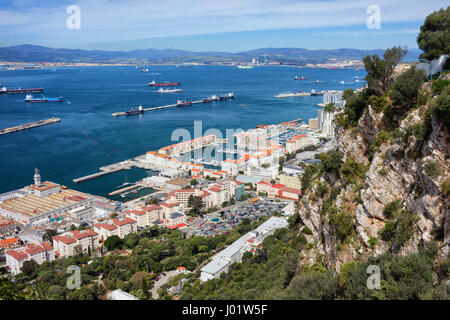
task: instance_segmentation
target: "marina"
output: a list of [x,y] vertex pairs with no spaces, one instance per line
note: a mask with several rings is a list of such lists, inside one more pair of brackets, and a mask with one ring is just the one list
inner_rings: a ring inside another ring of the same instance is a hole
[[24,130],[32,128],[46,125],[54,123],[59,122],[62,120],[58,118],[49,118],[51,119],[40,120],[16,126],[0,130],[0,135],[2,135],[15,132]]

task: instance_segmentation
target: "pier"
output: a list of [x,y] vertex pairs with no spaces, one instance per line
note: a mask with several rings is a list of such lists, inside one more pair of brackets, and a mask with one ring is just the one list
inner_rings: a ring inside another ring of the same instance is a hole
[[2,135],[15,132],[24,130],[32,128],[46,125],[54,123],[59,122],[62,120],[58,118],[49,118],[51,119],[40,120],[20,125],[0,130],[0,135]]
[[120,193],[128,191],[136,188],[140,186],[136,184],[135,184],[131,186],[130,186],[108,193],[108,196],[113,196],[117,194],[121,194]]
[[[165,105],[161,106],[147,108],[143,108],[142,111],[142,113],[148,111],[152,111],[166,109],[173,108],[178,106],[177,102],[176,104]],[[221,98],[214,101],[204,101],[203,99],[201,100],[191,101],[192,105],[195,104],[204,103],[208,103],[212,102],[229,100],[234,98],[234,94],[233,97],[227,97],[223,99],[222,96]],[[113,117],[121,116],[126,115],[126,112],[117,112],[112,114]],[[179,107],[183,107],[185,106],[181,106]]]
[[128,163],[128,161],[124,161],[114,164],[113,164],[106,166],[100,168],[100,172],[99,172],[74,179],[73,180],[74,183],[77,183],[89,180],[100,177],[104,175],[116,172],[122,170],[126,170],[131,169],[132,165],[132,164]]

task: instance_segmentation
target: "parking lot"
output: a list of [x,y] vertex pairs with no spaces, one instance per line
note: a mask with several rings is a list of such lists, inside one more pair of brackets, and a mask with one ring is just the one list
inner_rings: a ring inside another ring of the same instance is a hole
[[270,215],[276,212],[280,212],[289,202],[274,202],[266,200],[260,200],[254,203],[245,202],[209,215],[202,218],[196,218],[191,222],[189,227],[184,230],[188,235],[197,235],[202,236],[222,233],[234,229],[246,218],[250,220],[250,222],[257,221],[261,216]]

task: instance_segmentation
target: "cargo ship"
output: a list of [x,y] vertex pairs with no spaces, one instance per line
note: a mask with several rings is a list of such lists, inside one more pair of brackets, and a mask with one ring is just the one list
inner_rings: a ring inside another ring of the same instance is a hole
[[2,87],[0,90],[0,93],[10,94],[15,93],[38,93],[43,91],[43,88],[27,88],[21,89],[23,88],[11,89],[7,89],[6,87]]
[[310,95],[313,96],[317,96],[322,95],[326,92],[328,91],[323,91],[317,92],[313,89],[312,88]]
[[141,105],[136,109],[132,109],[128,111],[125,111],[125,115],[127,116],[131,115],[140,114],[144,112],[142,105]]
[[214,102],[220,99],[215,95],[213,95],[209,97],[202,100],[203,104],[204,103]]
[[184,99],[182,100],[177,100],[177,107],[183,107],[192,105],[192,102],[190,101],[188,101]]
[[223,95],[219,96],[219,100],[223,100],[234,99],[235,97],[234,93],[232,92],[228,92],[230,93],[227,93]]
[[63,98],[62,97],[56,98],[49,97],[33,98],[33,96],[31,95],[26,95],[26,97],[24,100],[25,102],[32,103],[36,103],[55,102],[63,102]]
[[154,81],[153,81],[149,83],[149,86],[179,86],[182,84],[179,82],[171,82],[157,83]]
[[303,76],[300,77],[296,76],[295,75],[294,80],[307,80],[307,78]]

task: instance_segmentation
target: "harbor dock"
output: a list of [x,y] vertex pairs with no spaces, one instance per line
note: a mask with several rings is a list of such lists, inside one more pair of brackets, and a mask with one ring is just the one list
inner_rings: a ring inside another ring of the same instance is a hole
[[[193,101],[189,101],[189,105],[197,104],[202,103],[206,103],[225,100],[232,99],[235,97],[233,93],[228,93],[230,94],[224,96],[220,96],[215,100],[204,99],[200,100]],[[142,113],[148,111],[152,111],[165,109],[177,107],[185,107],[185,105],[181,105],[178,103],[174,104],[160,106],[147,108],[142,108],[144,107],[140,106],[139,113]],[[123,115],[127,115],[127,112],[117,112],[112,114],[113,117],[121,116]]]
[[135,184],[131,186],[130,186],[108,193],[108,196],[113,196],[117,194],[121,194],[120,193],[128,191],[136,188],[140,186],[136,184]]
[[104,175],[108,174],[122,170],[126,170],[131,169],[132,165],[127,162],[129,161],[124,161],[114,164],[113,164],[106,166],[100,168],[100,172],[95,173],[78,178],[74,179],[73,180],[74,183],[77,183],[89,180],[100,177]]
[[40,120],[20,125],[0,130],[0,135],[2,135],[15,132],[24,130],[32,128],[46,125],[58,122],[62,121],[61,120],[61,119],[51,117],[53,118],[42,120]]

